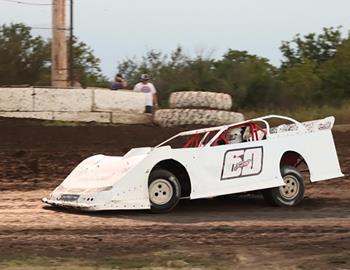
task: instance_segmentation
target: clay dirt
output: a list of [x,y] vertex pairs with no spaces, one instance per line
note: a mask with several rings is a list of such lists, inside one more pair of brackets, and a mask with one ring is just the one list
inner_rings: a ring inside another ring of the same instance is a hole
[[166,214],[156,215],[143,211],[109,211],[92,213],[64,210],[44,205],[40,200],[59,184],[76,165],[85,158],[94,154],[121,155],[132,147],[153,146],[184,128],[164,128],[142,125],[118,126],[88,125],[66,125],[37,121],[6,119],[0,120],[0,269],[328,269],[350,269],[350,131],[333,132],[344,178],[311,184],[307,183],[305,198],[299,206],[290,208],[271,207],[257,194],[196,200],[182,200],[175,210]]

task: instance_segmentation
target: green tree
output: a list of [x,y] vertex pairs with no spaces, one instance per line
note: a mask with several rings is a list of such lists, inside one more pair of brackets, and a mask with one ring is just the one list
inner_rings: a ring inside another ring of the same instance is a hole
[[339,46],[336,53],[334,57],[325,63],[320,67],[319,73],[323,83],[323,98],[329,102],[332,101],[332,103],[339,104],[347,100],[349,100],[350,96],[350,37]]
[[74,69],[75,75],[80,82],[84,86],[92,86],[109,87],[108,80],[102,73],[100,66],[100,59],[95,56],[92,49],[88,45],[81,41],[78,41],[75,36],[73,40],[74,64]]
[[158,94],[162,104],[166,104],[170,93],[174,91],[192,90],[225,92],[231,94],[235,101],[236,107],[241,108],[249,106],[255,106],[265,102],[270,94],[275,88],[276,75],[277,69],[268,63],[267,59],[248,54],[246,51],[240,51],[230,50],[219,60],[212,59],[201,55],[191,58],[185,55],[181,47],[177,47],[170,55],[164,55],[160,52],[152,51],[148,52],[139,62],[135,59],[128,59],[119,64],[118,68],[120,72],[126,75],[131,84],[136,83],[141,73],[149,73],[151,74],[158,89]]
[[[0,85],[14,85],[23,84],[47,86],[51,84],[51,40],[44,40],[41,36],[34,37],[31,33],[31,28],[21,23],[5,25],[0,26]],[[76,76],[83,86],[105,86],[107,80],[101,72],[100,66],[100,60],[94,56],[93,52],[90,47],[74,38],[74,63]]]
[[323,28],[323,32],[318,35],[316,33],[312,33],[302,36],[298,34],[290,41],[283,41],[280,49],[284,58],[282,62],[282,67],[287,67],[296,64],[302,64],[307,61],[311,61],[317,65],[326,61],[334,56],[336,52],[337,48],[343,41],[341,32],[340,31],[341,27],[335,28],[331,27],[329,28]]
[[280,107],[285,108],[291,109],[295,109],[301,106],[309,106],[315,104],[320,104],[323,100],[323,96],[321,90],[322,86],[322,82],[320,78],[315,71],[315,64],[307,60],[303,63],[295,64],[287,68],[280,76],[281,83],[280,85],[280,89],[276,95],[276,100]]
[[315,106],[327,104],[338,104],[346,102],[350,97],[350,38],[343,39],[339,28],[324,28],[322,33],[318,35],[312,33],[302,37],[298,35],[291,41],[282,43],[281,50],[284,60],[280,68],[274,66],[269,63],[268,59],[250,54],[246,51],[241,51],[229,49],[219,60],[201,56],[191,57],[184,54],[181,47],[176,48],[170,55],[165,55],[158,51],[150,51],[139,61],[135,59],[128,59],[119,64],[119,70],[126,75],[131,85],[138,82],[140,74],[145,72],[151,74],[156,85],[162,106],[166,103],[171,92],[186,90],[216,91],[229,93],[233,97],[234,109],[259,109],[264,108],[273,109],[277,108],[294,110],[303,106]]
[[237,108],[258,107],[264,104],[270,104],[272,100],[271,97],[275,89],[277,81],[276,82],[277,68],[270,64],[266,58],[262,58],[255,55],[252,55],[245,51],[230,50],[223,56],[223,59],[215,62],[215,77],[219,82],[220,89],[226,89],[225,92],[230,93],[233,98]]
[[191,75],[187,74],[189,64],[190,66],[191,60],[183,52],[180,46],[168,55],[167,55],[155,50],[150,50],[139,60],[135,58],[128,58],[119,63],[117,67],[118,71],[124,75],[128,81],[130,86],[136,84],[139,80],[141,74],[146,73],[150,74],[158,90],[158,96],[161,104],[166,106],[169,95],[172,91],[187,90],[192,90]]
[[302,37],[298,33],[292,41],[286,42],[282,42],[281,51],[284,58],[281,69],[281,83],[280,94],[284,99],[289,101],[289,106],[296,107],[302,105],[340,104],[342,100],[346,97],[349,82],[347,72],[350,72],[348,68],[350,58],[348,55],[349,46],[346,45],[348,41],[341,36],[340,27],[336,28],[331,27],[329,28],[324,28],[321,34],[310,33]]
[[49,51],[47,42],[40,37],[33,37],[30,32],[31,29],[23,24],[12,24],[9,26],[4,25],[0,26],[0,85],[27,84],[34,85],[38,80],[39,82],[43,74],[49,72]]

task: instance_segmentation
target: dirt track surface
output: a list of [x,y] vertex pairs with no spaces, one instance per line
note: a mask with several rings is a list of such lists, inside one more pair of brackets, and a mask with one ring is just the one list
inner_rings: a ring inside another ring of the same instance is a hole
[[119,155],[131,147],[153,145],[172,135],[181,129],[162,129],[150,126],[122,126],[118,127],[96,126],[61,127],[55,126],[44,126],[38,122],[32,122],[0,119],[0,268],[11,268],[7,261],[17,256],[39,256],[51,259],[82,260],[96,269],[104,262],[116,258],[111,263],[115,269],[148,267],[158,269],[339,269],[350,269],[350,145],[350,132],[335,132],[336,146],[345,178],[307,185],[306,197],[301,205],[295,208],[278,208],[267,206],[259,195],[234,198],[220,198],[190,201],[181,201],[179,206],[171,214],[153,215],[140,211],[113,211],[97,213],[86,213],[63,211],[42,205],[40,199],[64,179],[68,172],[84,158],[97,153]]

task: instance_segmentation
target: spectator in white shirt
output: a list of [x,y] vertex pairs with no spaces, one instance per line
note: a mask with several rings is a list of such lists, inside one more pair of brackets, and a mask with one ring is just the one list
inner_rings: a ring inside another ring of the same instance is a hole
[[147,74],[142,74],[141,77],[141,82],[137,83],[134,87],[134,91],[144,93],[145,97],[145,113],[151,113],[153,112],[153,108],[154,106],[158,106],[157,97],[157,91],[155,87],[150,81],[150,76]]

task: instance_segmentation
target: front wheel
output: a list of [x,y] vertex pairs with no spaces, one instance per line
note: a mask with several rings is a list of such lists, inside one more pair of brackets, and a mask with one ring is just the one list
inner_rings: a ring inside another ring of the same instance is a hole
[[285,184],[283,186],[267,189],[262,191],[264,198],[268,203],[272,205],[283,206],[294,206],[300,203],[304,196],[305,186],[303,177],[300,173],[295,167],[289,166],[281,166],[281,174]]
[[156,213],[162,213],[167,212],[171,210],[176,206],[180,199],[181,193],[181,187],[178,180],[175,175],[170,172],[166,170],[160,169],[155,169],[150,175],[148,188],[151,207],[151,212]]

